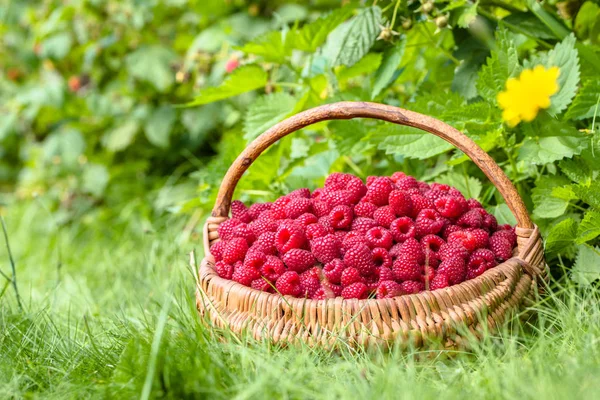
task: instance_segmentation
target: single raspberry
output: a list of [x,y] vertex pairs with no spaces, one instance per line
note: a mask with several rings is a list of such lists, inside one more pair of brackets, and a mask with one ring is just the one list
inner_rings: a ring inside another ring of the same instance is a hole
[[347,250],[344,255],[343,261],[346,266],[356,268],[361,274],[366,275],[370,274],[374,270],[375,266],[372,259],[371,251],[368,246],[359,244],[357,244]]
[[359,299],[363,299],[367,298],[368,294],[368,288],[366,284],[361,282],[356,282],[344,288],[343,289],[341,294],[344,299],[352,299],[354,298]]
[[401,190],[405,190],[413,188],[417,188],[419,187],[418,182],[414,177],[410,176],[406,176],[404,177],[399,179],[395,182],[395,186],[399,189]]
[[423,195],[435,203],[435,201],[443,197],[447,196],[447,191],[443,191],[438,189],[431,189]]
[[470,257],[467,266],[468,270],[467,275],[467,279],[471,279],[475,277],[480,275],[488,269],[495,267],[497,264],[494,253],[488,249],[478,249],[473,252]]
[[498,231],[503,230],[511,230],[514,228],[509,224],[501,224],[503,225],[499,225],[497,228]]
[[272,205],[271,209],[270,209],[272,217],[275,219],[283,219],[287,218],[286,206],[292,201],[292,198],[284,196],[277,199]]
[[352,198],[353,204],[358,203],[361,199],[367,192],[367,188],[360,178],[351,175],[351,179],[348,182],[345,188],[347,190],[352,194]]
[[322,237],[328,234],[330,232],[325,227],[317,222],[306,226],[305,231],[305,235],[308,240],[313,240],[317,238]]
[[300,280],[301,292],[301,296],[312,297],[317,290],[321,287],[320,276],[321,268],[315,267],[304,272],[299,275]]
[[418,215],[415,221],[416,237],[421,237],[425,236],[429,234],[437,234],[443,227],[445,223],[441,216],[438,212],[433,209],[423,209]]
[[210,248],[210,252],[213,256],[215,259],[215,261],[221,261],[223,256],[223,250],[224,252],[226,242],[222,240],[219,241],[214,243]]
[[347,206],[351,206],[355,203],[354,198],[355,200],[355,195],[351,191],[347,190],[337,190],[333,191],[328,191],[323,194],[322,198],[329,206],[333,208],[333,207],[342,205]]
[[223,261],[217,261],[215,264],[215,269],[217,273],[221,278],[228,279],[232,279],[233,273],[234,273],[234,269],[233,265],[228,264]]
[[369,218],[359,217],[354,219],[351,226],[351,230],[360,233],[364,235],[370,229],[379,225],[377,223],[375,220]]
[[266,292],[269,292],[273,290],[273,289],[270,282],[265,279],[261,277],[252,281],[250,286],[254,289]]
[[370,202],[364,201],[362,201],[355,205],[354,209],[354,213],[356,217],[360,217],[373,218],[374,213],[378,208],[376,205]]
[[219,238],[226,241],[232,239],[234,230],[236,226],[242,224],[242,221],[236,218],[231,218],[219,224],[218,230]]
[[269,219],[261,219],[250,222],[247,227],[253,232],[256,237],[258,237],[267,232],[275,232],[277,229],[277,224],[273,220]]
[[331,210],[331,208],[325,201],[317,200],[313,200],[313,202],[312,206],[314,214],[319,218],[328,215]]
[[278,257],[271,255],[267,255],[264,263],[260,268],[260,274],[271,282],[275,282],[286,270],[284,263]]
[[329,298],[340,296],[343,288],[341,285],[332,283],[327,281],[323,281],[322,284],[323,289],[325,290]]
[[248,208],[248,213],[250,217],[252,220],[256,220],[259,216],[259,215],[265,211],[271,210],[270,209],[273,203],[255,203]]
[[344,205],[338,205],[333,208],[330,213],[329,216],[332,226],[336,229],[347,229],[351,227],[353,219],[353,212],[351,207]]
[[366,232],[365,236],[368,244],[371,249],[379,247],[389,250],[393,244],[393,238],[391,233],[387,229],[380,227],[375,227]]
[[349,232],[350,231],[343,231],[339,230],[341,231],[334,231],[333,233],[336,237],[341,244],[345,238]]
[[407,176],[404,172],[398,171],[392,174],[390,178],[394,183],[396,183],[401,179],[406,177]]
[[447,192],[452,188],[449,185],[435,182],[430,185],[430,186],[432,190],[438,190],[443,192]]
[[394,220],[390,225],[390,231],[395,241],[401,243],[410,238],[414,238],[416,234],[416,230],[414,221],[408,217],[402,217]]
[[391,224],[396,218],[396,216],[393,210],[390,206],[384,206],[378,208],[374,213],[374,217],[373,217],[377,224],[386,228],[389,228]]
[[477,200],[473,198],[469,198],[468,200],[467,198],[467,206],[469,210],[471,210],[477,208],[483,208],[480,202]]
[[339,284],[341,279],[342,273],[346,267],[343,262],[339,259],[335,259],[327,263],[323,268],[323,272],[328,281],[335,284]]
[[367,188],[371,186],[375,181],[377,177],[378,176],[367,176],[366,180],[366,184]]
[[512,251],[513,247],[508,240],[501,236],[496,235],[492,235],[492,236],[489,240],[489,247],[494,253],[497,259],[501,261],[504,261],[512,257]]
[[483,223],[483,228],[484,228],[490,232],[494,232],[497,228],[498,225],[497,220],[495,216],[488,213],[488,214],[484,215],[482,225]]
[[448,243],[453,244],[459,244],[461,245],[470,252],[471,252],[477,248],[478,241],[474,234],[466,230],[462,230],[460,231],[454,232],[448,236]]
[[300,278],[297,272],[293,271],[287,271],[280,276],[277,280],[275,285],[278,292],[282,295],[289,295],[297,297],[301,294],[302,290],[300,283]]
[[346,235],[342,242],[341,250],[341,254],[344,255],[347,250],[354,246],[359,244],[364,245],[368,245],[366,237],[362,234],[356,231],[349,231]]
[[233,238],[242,238],[246,240],[249,246],[253,244],[256,239],[256,235],[254,233],[248,225],[248,224],[243,223],[236,226],[233,231]]
[[399,250],[399,257],[405,257],[405,258],[416,262],[419,264],[423,264],[425,261],[425,255],[423,251],[420,243],[415,239],[409,238],[402,244]]
[[433,202],[427,198],[422,195],[416,194],[412,194],[411,199],[413,206],[412,213],[409,217],[416,218],[422,210],[427,209],[432,209],[435,207]]
[[447,277],[450,284],[452,285],[460,283],[464,281],[466,276],[466,268],[465,261],[461,258],[456,257],[452,258],[448,258],[441,263],[436,271],[440,274],[445,274]]
[[410,195],[403,191],[399,190],[393,190],[389,196],[389,205],[392,209],[394,213],[397,217],[407,216],[411,215],[413,206],[412,201]]
[[335,228],[334,228],[330,217],[328,216],[324,216],[319,218],[318,223],[324,227],[325,227],[328,233],[335,233]]
[[385,248],[377,247],[372,250],[372,259],[375,266],[378,267],[391,268],[392,264],[392,258],[388,252]]
[[460,231],[464,229],[464,228],[458,225],[454,225],[450,224],[446,226],[445,226],[440,233],[443,239],[447,240],[450,234],[454,232]]
[[308,213],[304,213],[297,218],[296,217],[295,222],[305,227],[312,224],[317,223],[318,223],[318,219],[314,214]]
[[285,254],[292,249],[298,249],[303,248],[306,242],[306,237],[302,229],[302,227],[297,224],[293,223],[283,223],[278,229],[276,233],[276,237],[275,244],[278,250],[281,254]]
[[245,257],[246,253],[248,249],[248,245],[246,240],[242,238],[233,238],[227,242],[223,251],[223,261],[229,264],[233,264],[237,261],[243,261]]
[[345,189],[349,182],[355,177],[352,174],[334,172],[327,177],[324,184],[324,189],[330,191],[341,190]]
[[328,263],[333,260],[340,256],[340,251],[341,243],[338,239],[334,234],[330,234],[314,239],[310,242],[310,246],[312,253],[318,261],[324,264]]
[[446,243],[441,246],[437,254],[438,258],[442,261],[453,258],[460,258],[464,260],[468,259],[469,255],[469,251],[460,243]]
[[489,238],[489,234],[486,230],[482,229],[471,229],[467,228],[468,231],[474,236],[475,240],[475,249],[487,248],[488,246]]
[[359,282],[365,282],[365,280],[357,269],[352,267],[347,267],[349,268],[344,269],[341,276],[340,281],[342,287],[346,287],[354,283]]
[[293,198],[286,204],[284,208],[286,214],[286,218],[295,219],[306,213],[310,213],[312,210],[312,202],[310,199],[302,197],[296,197],[298,198]]
[[335,297],[334,293],[330,289],[323,287],[325,286],[320,286],[313,294],[310,299],[317,300],[324,300],[328,299],[333,298]]
[[266,261],[266,255],[259,251],[251,251],[253,252],[248,251],[244,259],[243,265],[246,267],[251,267],[255,269],[260,270]]
[[423,283],[419,281],[405,281],[401,283],[400,282],[400,287],[403,293],[408,294],[416,294],[426,289]]
[[433,278],[430,283],[430,290],[435,290],[445,288],[449,286],[450,284],[446,275],[442,273],[437,273]]
[[251,215],[249,214],[248,209],[244,204],[244,203],[238,200],[236,200],[231,203],[231,212],[232,218],[236,218],[245,223],[249,223],[252,219]]
[[403,293],[401,286],[396,282],[392,280],[387,280],[380,282],[378,286],[376,291],[376,295],[377,299],[391,298],[402,295]]
[[307,188],[299,188],[287,194],[287,197],[294,198],[304,198],[308,199],[311,198],[311,193],[309,189]]
[[317,198],[318,200],[323,193],[323,188],[318,188],[314,190],[311,195],[311,198],[316,200]]
[[282,260],[288,268],[288,270],[295,271],[301,273],[315,265],[316,260],[313,254],[309,251],[301,249],[291,249],[282,256]]
[[373,203],[378,206],[384,206],[388,204],[388,198],[391,191],[395,189],[394,183],[387,177],[376,177],[368,188],[365,197],[365,199]]
[[253,243],[252,247],[257,250],[262,251],[264,254],[271,255],[275,254],[277,252],[276,243],[276,232],[266,232],[259,236],[257,240]]
[[232,280],[242,284],[246,286],[251,286],[252,281],[260,278],[260,271],[252,266],[243,265],[238,268],[236,268],[232,276]]
[[380,282],[387,280],[393,280],[394,278],[393,273],[391,269],[391,267],[380,266],[375,269],[375,274],[377,278],[377,281]]
[[457,220],[457,224],[464,227],[479,228],[483,226],[483,218],[482,214],[479,210],[483,210],[475,208],[465,213]]
[[492,236],[502,237],[508,241],[511,245],[513,248],[517,243],[517,237],[515,232],[512,228],[508,230],[500,230],[493,233]]
[[447,218],[458,218],[466,210],[467,206],[466,202],[463,198],[447,196],[442,196],[435,200],[434,203],[436,210],[443,216]]
[[416,280],[420,280],[424,269],[415,261],[407,257],[400,255],[394,262],[392,268],[392,272],[395,279],[399,281]]

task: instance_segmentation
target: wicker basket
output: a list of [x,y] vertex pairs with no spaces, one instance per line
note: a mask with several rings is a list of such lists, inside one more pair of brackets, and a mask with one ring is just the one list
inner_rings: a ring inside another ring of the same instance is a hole
[[[484,332],[494,331],[528,300],[535,294],[538,283],[547,277],[542,242],[538,229],[531,221],[524,204],[514,186],[492,158],[465,135],[443,122],[418,113],[387,105],[362,102],[340,102],[310,109],[289,118],[269,129],[250,144],[234,162],[223,179],[213,211],[204,228],[204,242],[205,256],[200,265],[197,295],[198,310],[216,326],[230,329],[236,333],[247,332],[259,340],[267,339],[276,343],[291,343],[302,341],[311,345],[330,347],[342,344],[353,346],[389,345],[395,342],[420,347],[435,343],[447,347],[463,346],[468,339],[480,338]],[[516,229],[518,243],[514,257],[473,279],[447,288],[387,299],[346,300],[341,298],[322,300],[302,299],[259,291],[219,277],[214,270],[214,260],[210,253],[210,245],[219,240],[217,229],[220,223],[228,219],[230,205],[236,184],[253,161],[267,148],[281,138],[304,127],[321,121],[353,118],[374,118],[427,131],[451,143],[468,155],[498,189],[518,222]]]

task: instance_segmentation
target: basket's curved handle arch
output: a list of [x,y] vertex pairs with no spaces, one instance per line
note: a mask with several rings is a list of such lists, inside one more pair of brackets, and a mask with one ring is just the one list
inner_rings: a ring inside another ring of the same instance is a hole
[[212,213],[212,217],[227,218],[236,185],[243,174],[257,157],[272,144],[287,135],[312,124],[326,120],[331,120],[361,118],[373,118],[401,125],[411,126],[431,133],[445,140],[464,152],[482,171],[497,188],[516,219],[518,228],[534,228],[525,206],[515,187],[495,161],[473,141],[455,128],[434,118],[415,112],[392,106],[377,103],[365,102],[337,102],[316,107],[297,114],[273,126],[251,142],[232,164],[222,181]]

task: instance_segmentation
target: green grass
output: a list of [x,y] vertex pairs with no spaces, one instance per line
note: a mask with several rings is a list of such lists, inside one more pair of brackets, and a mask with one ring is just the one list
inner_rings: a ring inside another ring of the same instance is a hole
[[[184,231],[185,221],[174,218],[158,218],[152,225],[135,213],[107,223],[84,219],[57,231],[52,218],[39,201],[12,206],[5,211],[24,309],[19,311],[12,287],[1,277],[0,290],[0,398],[211,398],[265,399],[269,398],[320,399],[343,398],[406,398],[433,399],[474,398],[513,399],[596,398],[600,388],[600,294],[596,291],[581,292],[566,284],[560,285],[535,308],[537,317],[488,339],[470,352],[353,352],[349,350],[331,353],[304,348],[282,349],[248,340],[220,340],[218,335],[200,322],[195,309],[194,278],[187,266],[188,251],[199,247],[200,239]],[[5,248],[0,251],[0,265],[3,272],[11,274]]]

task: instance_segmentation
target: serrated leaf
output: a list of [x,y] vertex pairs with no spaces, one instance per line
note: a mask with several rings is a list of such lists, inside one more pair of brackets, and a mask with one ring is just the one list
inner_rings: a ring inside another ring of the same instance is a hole
[[548,253],[565,253],[565,249],[573,244],[577,233],[577,223],[572,219],[568,218],[552,226],[545,240],[545,248]]
[[541,218],[555,218],[561,216],[565,212],[569,202],[563,199],[556,198],[552,196],[552,191],[554,187],[566,184],[567,183],[566,179],[560,177],[544,176],[536,183],[536,187],[532,191],[531,197],[534,203],[534,216]]
[[507,29],[499,29],[496,34],[496,47],[487,59],[486,65],[482,67],[477,83],[477,90],[482,97],[493,104],[497,102],[496,98],[498,93],[504,90],[507,79],[517,75],[520,70],[517,49],[514,41],[510,39]]
[[374,136],[380,138],[379,149],[383,150],[388,154],[399,154],[408,158],[425,159],[445,152],[453,148],[452,145],[440,138],[428,133],[415,133],[414,129],[402,126],[382,126],[376,132]]
[[176,112],[171,106],[161,106],[152,112],[145,124],[144,128],[147,139],[154,145],[161,148],[167,148],[169,145],[169,139],[173,125],[176,119]]
[[352,121],[336,121],[330,122],[328,126],[332,132],[332,136],[334,140],[335,146],[339,153],[345,155],[349,155],[362,150],[368,145],[367,139],[368,131],[368,126],[363,122],[354,120]]
[[148,82],[158,90],[163,92],[170,88],[174,82],[174,74],[171,68],[171,62],[176,59],[176,55],[167,47],[156,45],[150,46],[143,46],[127,56],[126,61],[126,65],[129,72],[132,76],[140,80]]
[[291,48],[309,52],[315,52],[325,41],[330,32],[332,31],[352,14],[352,8],[348,7],[343,7],[321,17],[313,22],[304,25],[300,28],[296,28],[289,32],[286,38],[286,45]]
[[592,210],[588,210],[584,215],[584,217],[581,222],[577,231],[577,243],[581,244],[600,236],[600,212]]
[[247,54],[253,54],[262,57],[264,60],[279,63],[283,63],[287,57],[291,54],[291,48],[286,45],[283,32],[279,31],[271,31],[260,36],[251,42],[249,42],[240,48],[241,51]]
[[406,41],[404,38],[395,45],[387,49],[384,53],[382,61],[373,78],[373,88],[371,92],[371,99],[375,98],[379,93],[391,83],[391,80],[400,64],[405,51]]
[[562,172],[574,182],[579,183],[589,183],[592,177],[591,171],[586,163],[582,159],[578,158],[574,158],[572,159],[567,159],[559,161],[559,166]]
[[481,193],[482,187],[482,183],[477,178],[470,176],[453,172],[451,172],[440,176],[436,178],[436,182],[445,184],[453,186],[459,190],[466,198],[478,198]]
[[572,272],[572,280],[583,286],[588,286],[600,278],[600,251],[596,246],[596,248],[582,244],[578,246],[578,252],[575,264],[574,264]]
[[551,195],[553,197],[567,201],[573,200],[577,200],[578,198],[575,194],[573,190],[573,185],[567,185],[563,186],[560,186],[552,188]]
[[579,92],[571,104],[565,115],[565,119],[580,119],[591,118],[596,114],[600,115],[600,79],[591,79],[585,81],[579,91]]
[[597,180],[588,185],[573,185],[573,191],[577,196],[580,199],[586,203],[600,210],[600,184]]
[[260,67],[256,65],[248,65],[235,69],[223,82],[220,86],[202,89],[193,101],[187,104],[187,106],[193,106],[206,104],[232,97],[263,87],[267,84],[268,76],[266,72]]
[[381,9],[376,6],[363,9],[358,15],[338,27],[330,33],[323,48],[323,54],[327,59],[331,67],[342,65],[351,66],[357,62],[369,52],[379,33],[381,20]]
[[259,135],[274,125],[282,120],[294,110],[297,100],[289,94],[282,92],[277,92],[272,94],[261,96],[248,108],[244,122],[244,139],[250,141],[254,139]]

